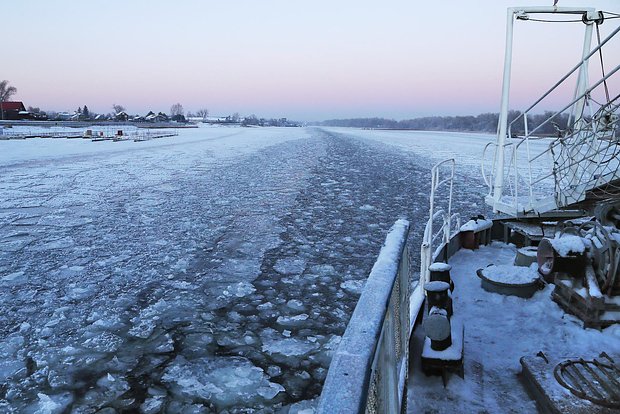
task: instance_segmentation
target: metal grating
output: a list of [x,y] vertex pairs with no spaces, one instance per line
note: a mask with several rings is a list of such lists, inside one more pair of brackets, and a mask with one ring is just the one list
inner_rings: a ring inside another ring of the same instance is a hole
[[402,331],[402,326],[400,308],[400,280],[397,278],[395,282],[394,290],[392,294],[392,300],[394,305],[393,312],[395,321],[394,338],[395,350],[395,354],[398,361],[401,357],[402,351],[401,337]]
[[378,397],[378,390],[379,372],[374,370],[374,375],[372,376],[366,404],[366,414],[375,414],[379,413],[378,404],[379,406]]
[[620,370],[611,358],[606,354],[602,352],[600,361],[596,359],[588,361],[582,359],[572,360],[567,360],[559,364],[555,368],[554,373],[556,380],[573,394],[580,398],[588,400],[595,404],[610,408],[620,408]]

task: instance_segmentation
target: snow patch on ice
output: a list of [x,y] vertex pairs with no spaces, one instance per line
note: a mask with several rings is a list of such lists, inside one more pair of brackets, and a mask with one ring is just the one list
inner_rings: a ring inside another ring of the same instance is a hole
[[340,285],[341,288],[346,291],[353,294],[360,295],[363,290],[364,287],[366,282],[365,280],[349,280],[342,282]]
[[246,282],[240,282],[229,286],[227,289],[223,291],[221,298],[236,297],[240,298],[246,296],[255,292],[256,290],[252,283]]
[[279,316],[277,319],[277,323],[284,326],[291,327],[300,325],[301,323],[309,318],[309,314],[298,314],[300,315],[286,316]]
[[262,351],[271,354],[279,354],[288,357],[300,357],[305,356],[318,349],[319,348],[318,344],[293,338],[287,338],[281,339],[271,337],[263,339]]
[[14,272],[6,275],[2,277],[2,280],[5,281],[10,282],[14,282],[19,281],[24,279],[23,277],[25,273],[26,272],[20,271],[16,272]]
[[285,274],[301,274],[304,270],[306,266],[306,261],[301,259],[291,258],[286,258],[284,259],[279,259],[274,266],[274,271],[275,269],[278,273]]
[[291,405],[288,411],[288,414],[313,414],[317,412],[318,398],[313,400],[306,400],[295,403]]
[[298,311],[302,311],[306,308],[305,307],[302,301],[298,299],[292,299],[287,302],[287,307],[293,310]]

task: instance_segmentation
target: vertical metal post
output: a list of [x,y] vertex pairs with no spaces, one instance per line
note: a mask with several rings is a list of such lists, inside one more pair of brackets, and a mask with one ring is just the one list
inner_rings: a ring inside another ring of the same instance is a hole
[[528,183],[529,191],[529,201],[530,207],[534,205],[533,187],[532,164],[529,142],[529,131],[527,111],[524,113],[524,117],[525,139],[527,156],[529,179]]
[[449,200],[447,217],[448,215],[448,230],[447,228],[448,237],[445,243],[449,242],[450,224],[452,212],[451,214],[452,201],[453,191],[453,186],[455,167],[455,162],[453,158],[451,165],[450,180]]
[[[493,194],[494,204],[497,205],[501,199],[503,190],[504,168],[504,147],[507,129],[507,125],[509,105],[510,79],[511,75],[512,52],[514,17],[515,9],[509,8],[507,12],[507,24],[506,37],[505,54],[503,78],[502,97],[500,111],[498,130],[496,158],[496,165],[494,181],[494,189]],[[493,209],[497,212],[496,205]]]
[[[592,33],[593,27],[593,23],[586,24],[583,44],[582,57],[582,63],[579,70],[577,86],[576,87],[574,99],[584,94],[588,86],[588,66],[589,60],[586,59],[590,52]],[[578,124],[574,126],[576,130],[580,129],[581,125],[583,122],[582,115],[586,100],[585,96],[577,102],[573,108],[573,115],[572,113],[573,120],[578,121]]]

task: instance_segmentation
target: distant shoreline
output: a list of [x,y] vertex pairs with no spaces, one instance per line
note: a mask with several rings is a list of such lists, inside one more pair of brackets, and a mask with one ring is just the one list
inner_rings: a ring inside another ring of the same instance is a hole
[[198,128],[198,124],[188,123],[164,122],[154,122],[102,121],[51,121],[15,120],[0,120],[0,126],[21,126],[54,127],[58,126],[63,127],[81,128],[93,126],[97,126],[101,127],[108,126],[134,126],[138,128],[155,128],[159,129],[168,128]]

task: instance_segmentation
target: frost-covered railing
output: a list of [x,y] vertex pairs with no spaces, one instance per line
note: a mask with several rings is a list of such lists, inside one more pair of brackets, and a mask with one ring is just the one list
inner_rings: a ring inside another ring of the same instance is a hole
[[[410,308],[411,317],[410,322],[410,330],[413,329],[416,319],[424,302],[425,296],[424,286],[430,279],[429,266],[435,261],[443,250],[448,255],[448,247],[451,239],[461,230],[460,217],[458,213],[452,214],[451,210],[453,186],[455,163],[454,159],[449,159],[436,164],[431,170],[431,185],[429,218],[426,224],[420,249],[420,274],[418,283],[411,295]],[[448,187],[448,193],[444,208],[436,209],[436,197],[443,187]]]
[[409,302],[410,267],[407,243],[409,228],[409,222],[405,220],[398,220],[391,229],[368,278],[367,282],[338,348],[332,359],[319,402],[318,413],[324,414],[377,413],[399,413],[404,403],[403,399],[408,369]]
[[[453,186],[455,163],[455,159],[448,159],[436,164],[431,170],[431,182],[430,201],[429,218],[426,224],[421,247],[420,258],[420,286],[429,281],[430,275],[428,268],[441,251],[449,242],[452,236],[459,231],[460,225],[460,215],[451,213]],[[443,209],[436,209],[436,196],[443,187],[447,187],[448,191],[447,200]],[[434,224],[439,224],[437,228]]]
[[[512,8],[508,10],[504,83],[497,142],[486,146],[483,154],[482,174],[490,192],[485,201],[495,210],[516,216],[531,213],[535,214],[571,205],[585,199],[587,191],[607,184],[620,178],[618,155],[620,148],[618,141],[618,119],[619,97],[616,91],[610,91],[612,78],[620,69],[620,64],[607,72],[603,63],[603,48],[620,32],[620,26],[604,39],[594,48],[590,49],[593,28],[601,24],[604,19],[603,13],[589,9],[535,7],[526,9]],[[531,13],[576,14],[581,15],[585,28],[582,58],[575,66],[520,115],[509,123],[507,118],[512,44],[512,27],[515,20],[528,20]],[[569,78],[576,74],[577,82],[573,99],[559,111],[553,112],[534,128],[529,129],[529,118],[534,110],[539,110],[544,99],[564,86]],[[557,129],[557,137],[553,139],[539,137],[542,128],[551,124]],[[493,148],[493,167],[488,175],[484,168],[489,148]],[[595,81],[589,82],[589,65],[596,65],[599,74]],[[524,130],[523,137],[514,137],[512,131],[517,123],[522,123]],[[569,115],[567,124],[562,130],[556,122],[563,113]]]

